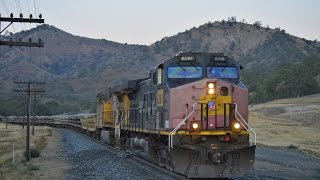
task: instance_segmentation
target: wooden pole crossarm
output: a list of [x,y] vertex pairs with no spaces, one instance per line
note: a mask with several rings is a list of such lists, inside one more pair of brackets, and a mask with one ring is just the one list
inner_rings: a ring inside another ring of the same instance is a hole
[[21,42],[5,41],[0,41],[0,45],[11,46],[17,46],[32,47],[44,47],[44,43],[42,42],[37,43],[29,42]]
[[7,22],[18,22],[33,23],[44,23],[44,19],[38,19],[22,18],[16,18],[0,17],[0,21]]

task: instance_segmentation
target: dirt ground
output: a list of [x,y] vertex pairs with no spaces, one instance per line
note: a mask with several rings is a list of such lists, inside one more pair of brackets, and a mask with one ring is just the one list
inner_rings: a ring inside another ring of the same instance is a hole
[[[28,163],[23,156],[25,148],[25,140],[26,128],[22,129],[20,125],[13,125],[9,124],[7,130],[5,124],[6,123],[0,123],[0,179],[2,180],[29,179],[33,180],[50,179],[64,179],[64,171],[69,168],[68,164],[64,163],[59,157],[59,147],[61,139],[60,135],[53,129],[49,127],[35,127],[35,136],[31,136],[31,147],[32,147],[40,151],[40,157],[34,158]],[[12,144],[15,144],[15,163],[12,162]]]
[[48,179],[53,180],[59,180],[64,179],[64,172],[70,168],[70,166],[60,159],[55,157],[60,156],[60,152],[61,134],[58,133],[54,130],[52,130],[52,134],[53,135],[48,138],[48,142],[49,142],[42,152],[41,156],[39,158],[33,159],[34,164],[39,166],[40,167],[39,171],[35,171],[34,173],[37,178],[38,176],[40,180],[42,179],[44,180]]
[[320,156],[320,135],[319,131],[320,125],[320,94],[308,96],[298,98],[294,98],[277,100],[258,105],[254,105],[249,108],[250,113],[249,122],[257,134],[257,143],[260,145],[279,147],[300,150],[308,154]]

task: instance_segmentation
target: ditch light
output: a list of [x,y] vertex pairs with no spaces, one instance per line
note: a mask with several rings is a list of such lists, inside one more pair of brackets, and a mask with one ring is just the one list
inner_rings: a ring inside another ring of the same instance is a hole
[[191,127],[190,128],[191,130],[198,131],[200,130],[200,121],[191,121],[190,124]]
[[237,132],[237,133],[241,132],[241,126],[239,122],[237,121],[233,121],[232,124],[232,130],[233,132]]

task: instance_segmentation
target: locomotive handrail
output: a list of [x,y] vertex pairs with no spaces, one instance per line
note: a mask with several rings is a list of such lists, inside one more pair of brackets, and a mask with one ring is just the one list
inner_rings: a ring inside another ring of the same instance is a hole
[[115,128],[118,123],[118,121],[120,113],[121,113],[120,120],[121,123],[122,115],[121,111],[117,110],[113,111],[116,112],[116,117],[114,119],[114,126]]
[[119,114],[119,110],[106,110],[108,111],[104,111],[104,113],[110,113],[110,119],[112,122],[110,123],[114,124],[115,127],[115,123],[118,121],[118,117],[120,113]]
[[117,118],[117,125],[120,124],[120,126],[123,119],[123,115],[124,115],[123,111],[120,110],[119,112],[121,113],[120,120],[119,122]]
[[193,113],[195,109],[195,105],[199,103],[194,103],[193,106],[192,110],[189,114],[189,115],[184,118],[169,134],[168,144],[169,148],[169,152],[171,147],[172,149],[173,147],[173,135],[184,123]]
[[[254,139],[254,145],[256,145],[256,134],[255,132],[244,119],[238,111],[237,109],[237,105],[238,104],[234,103],[235,107],[235,113],[236,111],[235,116],[237,120],[238,120],[247,131],[249,131],[249,133],[253,135]],[[242,121],[240,121],[238,117],[236,116],[239,115]]]
[[170,88],[168,82],[164,81],[164,83],[169,91]]
[[119,110],[119,111],[121,114],[120,121],[117,123],[121,125],[123,121],[126,117],[125,114],[125,110]]
[[151,91],[144,93],[144,95],[145,95],[157,92],[158,91]]

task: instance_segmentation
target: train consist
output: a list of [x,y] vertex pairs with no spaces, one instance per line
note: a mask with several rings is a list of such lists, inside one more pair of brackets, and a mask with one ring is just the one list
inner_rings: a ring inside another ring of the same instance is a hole
[[115,147],[121,149],[190,178],[231,178],[240,177],[253,168],[255,160],[256,134],[248,123],[248,90],[241,80],[239,71],[243,68],[239,63],[219,53],[181,53],[167,61],[159,64],[151,70],[150,77],[131,81],[115,87],[111,87],[97,95],[97,115],[53,116],[53,125],[76,129]]
[[150,77],[131,81],[119,86],[109,88],[108,90],[97,95],[97,131],[102,141],[129,152],[142,157],[154,163],[191,178],[206,178],[223,177],[232,178],[242,176],[253,167],[255,159],[255,134],[248,122],[248,91],[245,85],[241,82],[239,72],[242,68],[239,63],[222,54],[212,53],[181,53],[171,59],[158,65],[151,70]]
[[[47,116],[34,116],[36,117],[31,116],[30,119],[30,125],[41,126],[63,127],[66,127],[80,131],[87,134],[91,136],[93,136],[95,131],[98,129],[96,129],[97,123],[96,114],[78,114],[76,115],[69,115]],[[27,123],[27,117],[25,116],[15,116],[1,117],[0,115],[0,122],[8,123],[13,124],[22,124],[26,125]]]

